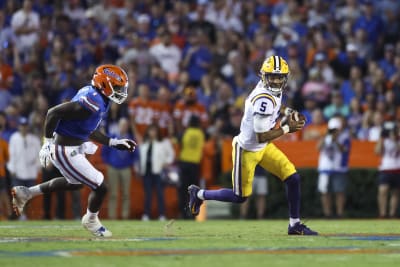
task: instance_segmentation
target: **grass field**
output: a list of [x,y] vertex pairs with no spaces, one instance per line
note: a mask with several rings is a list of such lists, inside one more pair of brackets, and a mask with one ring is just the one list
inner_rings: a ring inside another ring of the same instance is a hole
[[78,221],[48,221],[0,222],[0,266],[32,266],[36,267],[49,266],[87,267],[106,266],[188,266],[194,267],[217,266],[231,267],[240,266],[305,266],[309,267],[348,266],[400,266],[400,220],[312,220],[307,223],[310,227],[320,232],[321,236],[287,236],[287,220],[244,221],[234,220],[214,220],[204,222],[186,221],[152,222],[130,221],[103,221],[113,232],[114,236],[109,239],[92,238],[80,225]]

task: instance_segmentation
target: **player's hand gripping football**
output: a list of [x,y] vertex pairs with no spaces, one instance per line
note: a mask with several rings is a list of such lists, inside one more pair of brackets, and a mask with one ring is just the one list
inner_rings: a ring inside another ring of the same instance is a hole
[[294,111],[289,115],[285,116],[281,121],[280,125],[283,130],[284,128],[284,132],[292,133],[300,130],[304,127],[306,120],[305,116],[302,114],[296,111]]
[[126,150],[130,152],[134,152],[136,148],[137,144],[133,140],[129,139],[121,139],[111,138],[109,142],[109,146],[113,147],[119,150]]
[[295,132],[302,129],[304,126],[306,122],[306,119],[304,115],[296,111],[292,112],[288,119],[289,131],[290,133]]

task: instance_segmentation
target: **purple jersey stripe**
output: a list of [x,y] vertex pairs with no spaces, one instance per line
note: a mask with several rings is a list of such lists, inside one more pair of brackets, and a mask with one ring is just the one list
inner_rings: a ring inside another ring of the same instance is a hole
[[233,188],[234,186],[233,190],[236,195],[237,185],[237,165],[236,167],[237,163],[237,144],[236,142],[234,148],[235,154],[235,158],[233,164],[234,162],[233,169]]
[[63,159],[63,154],[61,153],[58,145],[56,145],[56,149],[55,150],[56,154],[56,158],[59,163],[60,163],[59,165],[64,173],[65,173],[70,177],[85,184],[94,189],[98,186],[94,186],[91,184],[86,182],[85,179],[80,179],[82,178],[78,177],[73,173],[71,171],[68,167]]
[[71,178],[75,179],[79,181],[80,180],[75,178],[73,174],[71,174],[71,173],[65,165],[61,158],[62,156],[59,151],[59,148],[57,144],[56,145],[55,150],[55,154],[57,162],[59,163],[58,166],[59,167],[61,172],[65,175]]
[[239,160],[237,161],[239,161],[238,176],[239,192],[239,196],[242,196],[242,150],[238,143],[237,145],[238,145]]
[[86,108],[87,108],[93,112],[96,112],[97,110],[84,100],[78,102],[82,103]]
[[92,181],[86,178],[86,176],[81,173],[75,168],[74,167],[66,155],[65,151],[65,147],[62,147],[62,154],[68,167],[70,168],[70,170],[76,174],[76,176],[80,178],[80,182],[81,181],[86,184],[95,189],[99,186]]
[[90,98],[86,97],[85,100],[86,100],[91,103],[91,104],[99,109],[98,103],[94,101]]

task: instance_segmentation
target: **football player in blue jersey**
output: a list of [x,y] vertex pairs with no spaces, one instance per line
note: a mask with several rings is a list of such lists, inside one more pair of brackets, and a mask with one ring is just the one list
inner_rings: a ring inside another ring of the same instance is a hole
[[136,143],[131,139],[116,139],[110,138],[101,132],[98,127],[104,116],[108,111],[112,101],[118,104],[122,103],[127,99],[128,78],[126,72],[120,67],[113,65],[102,65],[96,68],[91,84],[80,89],[71,101],[57,105],[48,110],[44,126],[44,143],[38,156],[43,167],[47,167],[51,164],[58,168],[63,176],[29,188],[20,186],[12,188],[13,208],[17,215],[21,213],[27,201],[40,194],[63,190],[78,190],[84,185],[89,186],[92,190],[89,196],[87,211],[82,220],[82,225],[95,236],[106,237],[112,236],[111,232],[101,224],[98,215],[101,205],[107,192],[103,174],[94,167],[87,159],[85,154],[93,154],[98,146],[87,140],[93,140],[103,145],[107,145],[120,150],[135,151]]
[[[192,215],[197,215],[204,200],[215,200],[236,203],[243,203],[252,193],[252,186],[256,164],[279,178],[285,184],[289,208],[289,216],[288,235],[315,235],[319,234],[300,222],[300,177],[291,161],[271,141],[287,133],[292,133],[302,129],[305,124],[305,117],[282,104],[282,94],[286,84],[289,72],[288,64],[284,59],[278,56],[270,56],[264,61],[260,71],[261,79],[246,99],[243,118],[241,122],[240,133],[233,140],[233,145],[232,157],[233,161],[232,180],[233,189],[224,188],[217,190],[204,190],[195,185],[188,186],[188,191],[190,196],[189,207]],[[281,113],[285,114],[278,127],[276,125]]]

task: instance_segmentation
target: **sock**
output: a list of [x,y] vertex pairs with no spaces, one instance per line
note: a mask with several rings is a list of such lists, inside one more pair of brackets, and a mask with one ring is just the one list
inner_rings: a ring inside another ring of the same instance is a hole
[[289,223],[291,227],[295,225],[296,223],[300,222],[300,219],[298,218],[289,218]]
[[201,189],[197,192],[197,197],[202,200],[204,200],[204,191],[205,190]]
[[32,193],[32,197],[33,197],[43,194],[43,192],[41,190],[40,185],[34,185],[36,186],[29,187],[30,192]]
[[289,217],[292,218],[300,218],[300,177],[298,173],[294,173],[294,174],[288,177],[285,181],[286,191],[289,209]]
[[224,202],[241,203],[242,203],[248,198],[235,195],[232,189],[222,188],[224,189],[214,190],[204,190],[203,197],[206,200],[216,200]]
[[89,220],[94,220],[98,217],[98,213],[100,212],[96,212],[94,213],[89,211],[89,209],[87,209],[87,213],[85,213],[89,216]]

